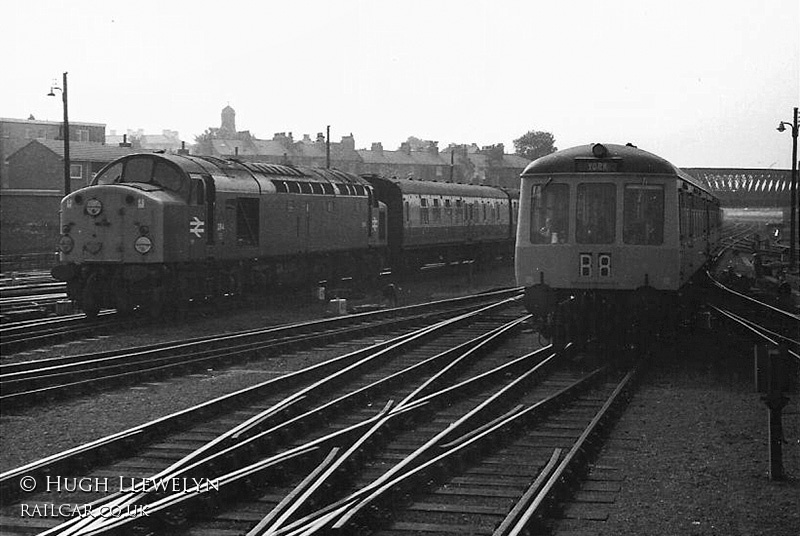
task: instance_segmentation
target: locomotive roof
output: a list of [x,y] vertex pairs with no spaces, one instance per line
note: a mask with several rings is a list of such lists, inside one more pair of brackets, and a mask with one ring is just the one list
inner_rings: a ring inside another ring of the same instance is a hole
[[[699,189],[708,192],[707,188],[690,175],[663,158],[638,148],[632,145],[604,144],[587,144],[559,151],[535,160],[528,165],[522,173],[522,177],[541,174],[573,174],[580,171],[578,163],[595,162],[607,162],[613,164],[613,172],[619,174],[656,174],[675,175]],[[596,146],[606,149],[598,151],[599,157],[593,152]]]
[[337,170],[285,165],[263,162],[254,162],[220,158],[208,156],[197,156],[160,154],[159,156],[166,158],[174,162],[189,172],[209,172],[208,165],[213,165],[221,172],[227,174],[228,171],[237,171],[246,170],[253,173],[262,175],[269,179],[273,178],[283,180],[294,180],[308,182],[319,182],[360,184],[365,186],[369,185],[367,181],[355,175]]

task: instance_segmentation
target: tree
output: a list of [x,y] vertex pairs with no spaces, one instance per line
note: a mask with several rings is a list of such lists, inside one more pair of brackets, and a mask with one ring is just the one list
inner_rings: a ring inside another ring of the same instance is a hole
[[212,140],[218,138],[218,133],[219,129],[215,128],[207,128],[204,133],[195,136],[195,150],[196,154],[207,155],[212,155],[213,151]]
[[557,151],[557,147],[554,146],[554,138],[552,134],[548,132],[538,131],[531,130],[519,138],[513,141],[516,155],[532,160],[539,158]]

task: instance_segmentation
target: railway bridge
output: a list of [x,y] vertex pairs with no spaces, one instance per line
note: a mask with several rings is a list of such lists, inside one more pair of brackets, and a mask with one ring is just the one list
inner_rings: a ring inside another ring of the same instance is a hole
[[724,168],[684,168],[682,169],[703,183],[720,199],[722,207],[729,208],[746,208],[764,207],[781,208],[790,206],[791,170],[787,169],[746,169]]

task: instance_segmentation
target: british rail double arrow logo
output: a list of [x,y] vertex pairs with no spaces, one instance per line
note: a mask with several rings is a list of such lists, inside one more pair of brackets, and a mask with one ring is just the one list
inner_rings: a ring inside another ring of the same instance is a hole
[[190,222],[190,228],[189,233],[193,234],[199,238],[201,238],[204,231],[204,221],[195,216]]

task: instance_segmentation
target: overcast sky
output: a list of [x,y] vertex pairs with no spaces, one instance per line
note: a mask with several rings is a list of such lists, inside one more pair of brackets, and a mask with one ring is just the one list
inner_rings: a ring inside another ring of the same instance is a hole
[[512,140],[532,129],[552,132],[559,149],[592,142],[633,143],[684,167],[791,168],[791,135],[775,131],[780,120],[791,121],[793,107],[800,105],[800,4],[797,0],[604,0],[600,1],[516,0],[280,0],[242,1],[172,0],[120,2],[84,0],[21,2],[0,0],[3,52],[0,110],[1,117],[61,121],[61,99],[46,96],[51,83],[67,71],[70,120],[107,124],[107,133],[139,129],[152,134],[171,128],[189,143],[208,127],[220,127],[220,110],[229,103],[236,111],[236,127],[268,140],[277,132],[315,135],[330,124],[333,142],[352,132],[358,149],[379,141],[392,150],[409,136],[438,141],[441,149],[452,143],[503,144],[513,153]]

